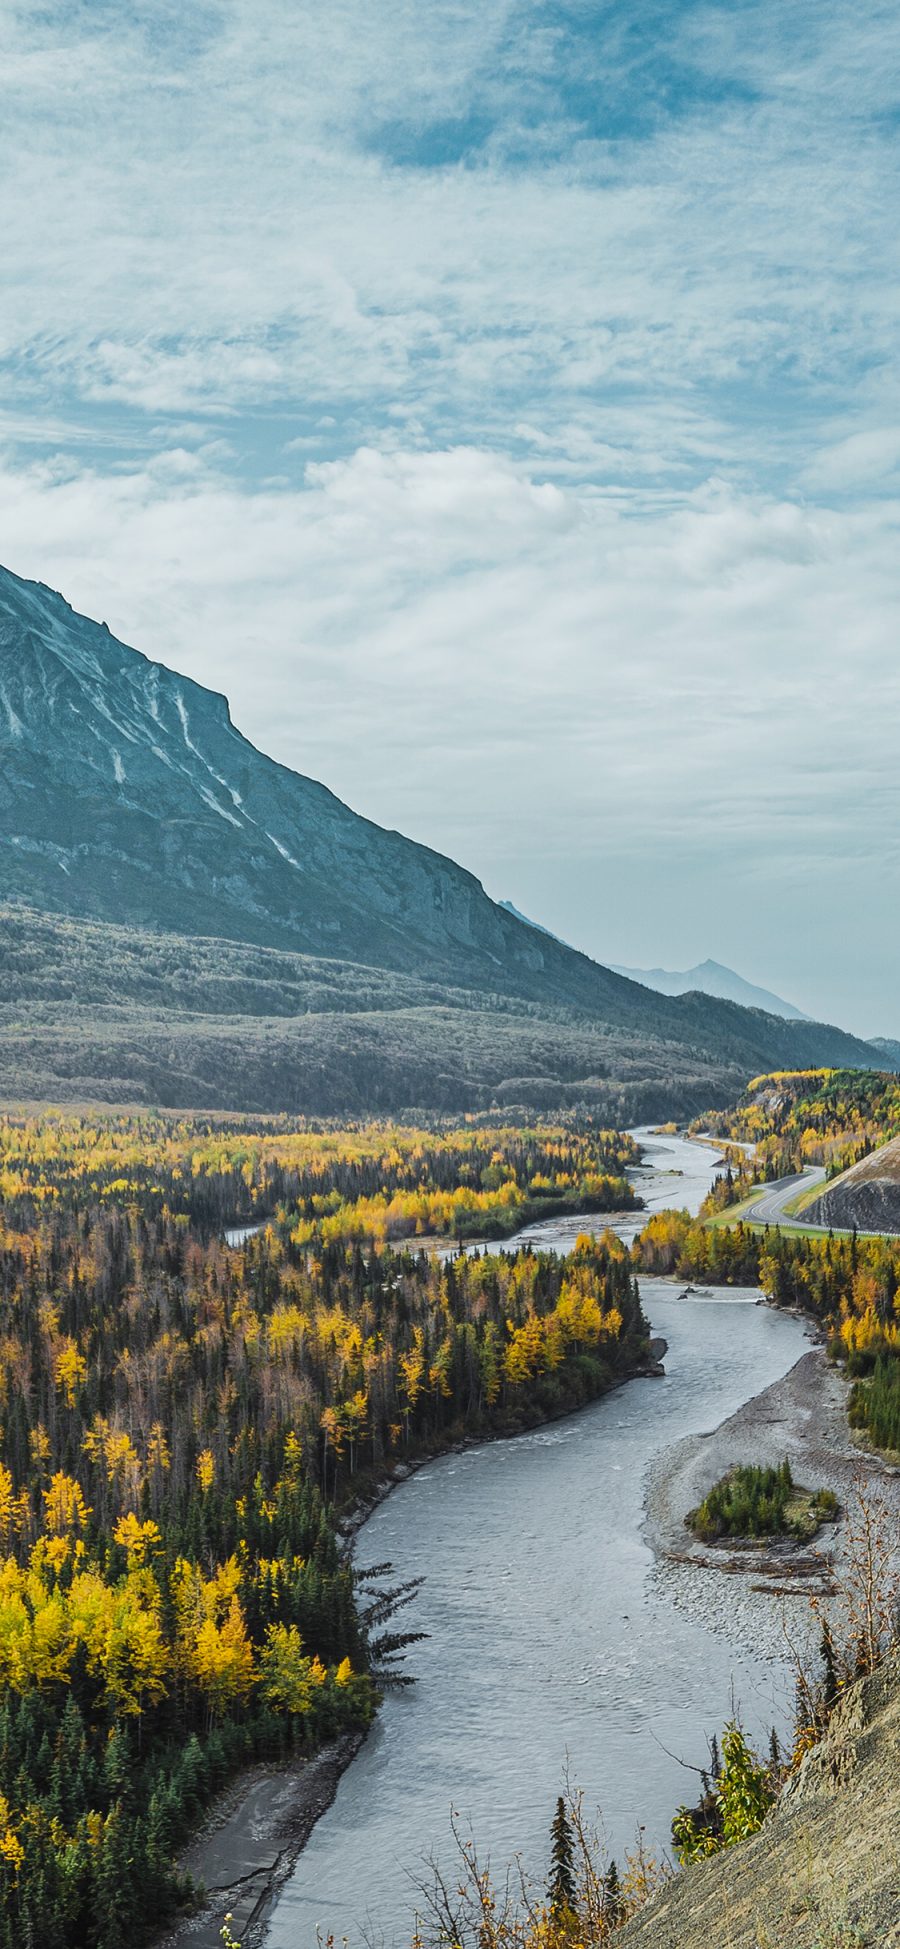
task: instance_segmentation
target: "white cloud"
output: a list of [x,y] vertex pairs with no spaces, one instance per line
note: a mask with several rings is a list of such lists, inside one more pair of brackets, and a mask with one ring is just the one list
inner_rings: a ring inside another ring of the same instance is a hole
[[[672,56],[724,87],[695,114],[660,116],[648,133],[572,141],[564,70],[555,95],[545,93],[558,48],[529,6],[437,4],[421,11],[387,0],[374,17],[357,3],[255,6],[230,0],[195,14],[21,8],[8,13],[2,133],[6,291],[0,343],[31,393],[156,412],[232,414],[301,403],[355,406],[364,438],[393,403],[420,416],[425,442],[469,437],[506,447],[514,421],[563,423],[586,468],[658,471],[678,462],[696,474],[699,450],[727,467],[796,468],[796,439],[780,408],[798,387],[821,412],[825,387],[852,393],[859,374],[891,357],[896,339],[898,154],[891,124],[878,120],[899,62],[900,35],[882,7],[803,9],[803,42],[775,7],[672,15]],[[368,138],[398,122],[422,130],[480,104],[494,134],[472,167],[399,167]],[[634,90],[627,49],[607,23],[599,79]],[[539,135],[513,167],[502,144],[521,135],[535,88],[542,88]],[[620,422],[611,438],[597,401]]]
[[106,0],[19,0],[0,17],[0,140],[5,275],[0,337],[8,460],[0,476],[0,554],[16,570],[39,574],[142,648],[229,692],[239,724],[283,760],[319,774],[361,809],[456,853],[536,916],[616,961],[690,963],[710,951],[813,1006],[844,1014],[875,968],[887,1018],[897,910],[894,777],[898,272],[900,21],[884,0],[739,8],[703,5],[640,10],[541,7],[530,0],[409,0],[201,1],[115,7]]
[[[896,830],[894,726],[900,709],[900,671],[896,657],[900,504],[834,512],[708,488],[678,506],[623,503],[546,484],[488,451],[378,453],[366,448],[344,462],[311,467],[303,490],[243,494],[224,476],[180,454],[116,479],[35,468],[0,475],[0,529],[8,562],[51,583],[141,649],[228,693],[237,725],[280,760],[321,778],[363,812],[452,853],[568,937],[611,959],[648,960],[663,939],[748,961],[761,973],[760,941],[811,1004],[846,1017],[858,953],[851,931],[833,925],[868,890],[867,953],[894,965],[898,863],[881,836]],[[808,963],[791,960],[784,942],[806,935]]]
[[805,469],[805,479],[814,489],[843,491],[870,487],[896,473],[900,460],[900,424],[873,427],[851,434],[829,446],[824,446],[813,458]]

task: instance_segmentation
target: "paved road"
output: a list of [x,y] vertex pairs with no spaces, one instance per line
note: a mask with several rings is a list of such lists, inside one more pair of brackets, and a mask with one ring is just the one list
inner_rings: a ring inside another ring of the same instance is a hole
[[824,1168],[809,1166],[801,1172],[766,1185],[750,1207],[746,1215],[756,1223],[765,1223],[776,1225],[783,1223],[812,1230],[820,1230],[822,1225],[814,1220],[795,1217],[785,1209],[805,1186],[825,1183],[826,1173]]

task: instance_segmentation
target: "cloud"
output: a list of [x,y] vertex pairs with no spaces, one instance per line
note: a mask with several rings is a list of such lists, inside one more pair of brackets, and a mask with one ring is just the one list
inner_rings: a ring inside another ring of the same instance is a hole
[[[555,464],[650,475],[675,468],[692,484],[708,464],[786,485],[802,466],[795,418],[834,410],[891,357],[896,339],[898,153],[887,111],[900,34],[882,6],[804,8],[791,20],[778,8],[649,7],[636,28],[632,9],[543,8],[501,0],[486,8],[443,0],[420,12],[387,0],[374,20],[357,2],[259,8],[227,0],[200,10],[21,7],[8,13],[0,158],[4,178],[6,295],[0,341],[11,381],[53,417],[74,399],[87,405],[86,444],[103,411],[243,418],[281,413],[355,415],[357,442],[376,439],[397,402],[421,424],[423,445],[470,439],[507,449],[515,422],[564,426]],[[459,160],[429,153],[429,133],[455,125]],[[417,160],[393,154],[385,130],[414,128]],[[251,423],[237,449],[252,468],[258,436]],[[338,425],[330,451],[348,450]]]
[[868,488],[895,474],[900,463],[900,424],[873,427],[851,434],[829,446],[822,447],[806,467],[804,478],[814,488],[841,492],[862,487]]
[[689,964],[710,951],[812,1006],[845,1015],[871,975],[872,1026],[891,1028],[888,974],[897,947],[894,771],[898,264],[900,21],[886,3],[729,6],[698,0],[557,4],[557,0],[380,0],[269,0],[17,2],[0,19],[0,174],[4,228],[0,552],[14,569],[41,575],[138,646],[229,692],[238,723],[277,756],[323,777],[360,809],[454,852],[555,929],[620,962]]
[[281,761],[321,778],[361,811],[453,854],[568,937],[611,960],[674,937],[698,949],[736,942],[760,973],[759,934],[830,945],[817,973],[771,950],[815,1005],[846,1017],[858,951],[851,933],[834,940],[834,911],[853,911],[865,887],[873,904],[866,928],[889,969],[896,951],[896,774],[893,731],[900,705],[896,644],[900,503],[834,512],[708,486],[674,507],[561,488],[486,450],[360,452],[344,462],[310,466],[301,489],[245,493],[214,466],[178,452],[122,476],[14,468],[0,474],[0,530],[11,565],[48,580],[138,648],[229,694],[236,724]]

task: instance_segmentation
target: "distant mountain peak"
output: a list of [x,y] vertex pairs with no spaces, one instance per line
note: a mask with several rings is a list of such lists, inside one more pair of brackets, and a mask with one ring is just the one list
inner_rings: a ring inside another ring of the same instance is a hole
[[615,971],[658,992],[675,996],[695,991],[735,1002],[744,1007],[760,1009],[787,1020],[806,1021],[811,1019],[794,1005],[770,991],[749,982],[735,971],[710,958],[692,968],[679,972],[660,968],[640,969],[617,966]]
[[568,945],[557,935],[543,925],[522,912],[510,900],[503,900],[497,903],[503,910],[537,932],[557,941],[562,945]]

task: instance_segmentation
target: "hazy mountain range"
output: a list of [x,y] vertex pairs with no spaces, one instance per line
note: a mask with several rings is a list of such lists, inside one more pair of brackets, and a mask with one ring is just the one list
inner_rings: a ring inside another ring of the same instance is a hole
[[754,985],[733,970],[710,959],[688,970],[677,972],[659,968],[641,969],[616,966],[615,971],[658,992],[674,996],[694,991],[733,1001],[744,1007],[761,1009],[784,1019],[802,1021],[811,1019],[796,1006],[764,988]]
[[506,1100],[545,1102],[592,1096],[622,1115],[719,1100],[755,1070],[787,1064],[872,1062],[871,1049],[843,1031],[744,1008],[715,996],[657,994],[579,953],[487,897],[478,879],[449,859],[358,816],[322,785],[259,753],[231,723],[227,701],[127,647],[48,589],[0,569],[0,995],[0,1094],[98,1095],[175,1103],[325,1110],[410,1105],[456,1108]]
[[[735,971],[710,959],[688,970],[679,973],[661,968],[643,969],[608,963],[613,972],[660,993],[677,996],[693,991],[734,1001],[744,1007],[760,1009],[788,1020],[804,1021],[812,1019],[793,1004],[785,1001],[771,991],[751,983]],[[498,904],[540,933],[560,939],[541,923],[524,914],[507,899]],[[886,1051],[891,1045],[881,1039],[881,1045]],[[878,1038],[870,1046],[879,1047]]]

